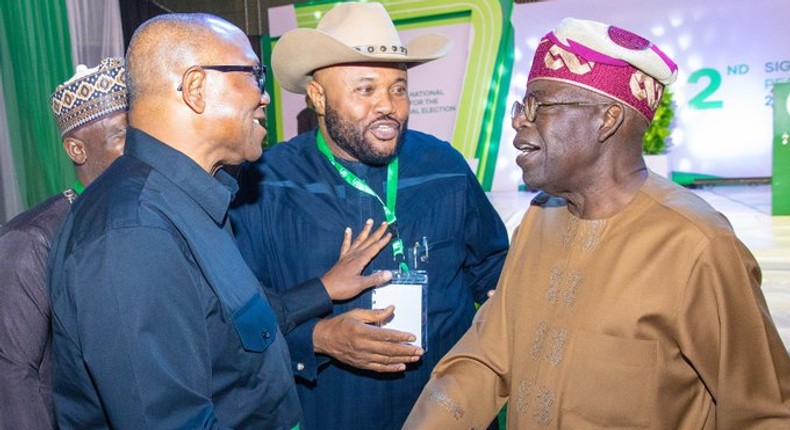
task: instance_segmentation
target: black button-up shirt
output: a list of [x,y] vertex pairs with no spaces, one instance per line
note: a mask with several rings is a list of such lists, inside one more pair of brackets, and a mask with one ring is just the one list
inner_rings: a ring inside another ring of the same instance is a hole
[[290,369],[288,348],[276,324],[276,317],[261,294],[259,284],[237,250],[227,224],[227,208],[236,188],[235,180],[222,171],[213,178],[191,159],[139,130],[129,128],[124,155],[87,189],[75,204],[52,251],[50,288],[53,312],[53,385],[57,419],[62,428],[183,428],[290,429],[299,422],[300,409]]

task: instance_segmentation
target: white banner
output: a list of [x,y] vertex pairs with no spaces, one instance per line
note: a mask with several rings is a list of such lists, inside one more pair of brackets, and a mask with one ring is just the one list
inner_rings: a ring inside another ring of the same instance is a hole
[[[626,0],[558,0],[554,1],[515,5],[512,20],[515,30],[515,61],[507,105],[524,97],[527,75],[538,40],[564,17],[598,20],[630,30],[651,40],[679,65],[678,81],[670,87],[676,107],[674,126],[670,139],[670,170],[726,177],[766,177],[771,175],[772,127],[772,83],[790,81],[790,12],[787,0],[722,1],[718,0],[665,0],[657,2]],[[514,162],[516,152],[512,145],[513,134],[509,118],[503,118],[503,132],[492,190],[514,190],[521,184],[521,174]]]

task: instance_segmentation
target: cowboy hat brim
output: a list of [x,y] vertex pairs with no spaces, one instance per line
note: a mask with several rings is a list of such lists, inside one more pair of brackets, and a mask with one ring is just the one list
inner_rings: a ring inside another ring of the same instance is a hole
[[452,42],[445,36],[438,34],[427,34],[418,37],[406,44],[406,54],[386,53],[363,53],[339,41],[330,35],[319,30],[311,29],[294,29],[283,35],[275,45],[271,58],[272,69],[279,84],[288,91],[300,94],[305,94],[307,86],[312,79],[312,73],[319,69],[333,65],[353,63],[404,63],[409,68],[440,58],[448,52]]

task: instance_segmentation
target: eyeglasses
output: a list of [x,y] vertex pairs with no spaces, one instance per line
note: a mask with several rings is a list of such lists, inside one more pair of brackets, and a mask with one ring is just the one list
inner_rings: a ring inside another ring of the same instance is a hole
[[[266,77],[267,67],[264,65],[251,66],[243,65],[198,65],[192,67],[197,67],[208,70],[212,70],[222,72],[243,72],[252,73],[256,79],[261,93],[265,92]],[[182,91],[182,86],[180,83],[176,91]]]
[[512,120],[516,120],[520,115],[524,115],[525,119],[530,122],[535,122],[539,108],[559,106],[565,106],[578,107],[602,105],[606,105],[610,103],[597,103],[577,101],[571,102],[539,102],[535,96],[528,96],[526,106],[519,101],[515,101],[512,106],[510,115]]

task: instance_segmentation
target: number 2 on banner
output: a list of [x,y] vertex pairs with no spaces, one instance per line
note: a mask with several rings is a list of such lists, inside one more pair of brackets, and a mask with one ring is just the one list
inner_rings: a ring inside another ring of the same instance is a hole
[[717,70],[710,68],[703,68],[692,73],[689,78],[689,83],[695,84],[702,78],[709,78],[709,83],[705,88],[688,102],[690,108],[703,110],[706,109],[717,109],[723,107],[723,102],[720,100],[706,100],[717,91],[721,84],[722,79],[720,74]]

